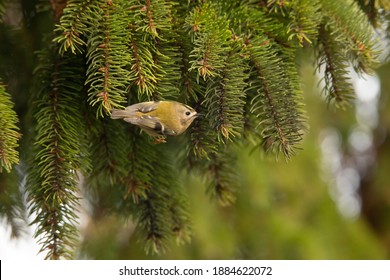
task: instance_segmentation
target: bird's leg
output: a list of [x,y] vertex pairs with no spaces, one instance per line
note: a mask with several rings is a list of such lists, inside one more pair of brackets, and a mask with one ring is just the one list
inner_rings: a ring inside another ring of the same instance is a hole
[[157,144],[166,143],[166,137],[162,135],[160,135],[154,138],[154,144]]

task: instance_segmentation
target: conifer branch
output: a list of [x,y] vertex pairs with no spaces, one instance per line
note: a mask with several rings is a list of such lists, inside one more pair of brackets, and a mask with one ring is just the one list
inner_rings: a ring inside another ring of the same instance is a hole
[[[155,99],[161,99],[156,96],[157,84],[164,70],[160,65],[156,64],[158,57],[162,60],[161,53],[156,47],[157,42],[165,40],[161,36],[169,27],[169,5],[165,4],[165,1],[159,1],[156,3],[153,1],[146,2],[142,1],[136,1],[133,6],[129,9],[127,14],[129,19],[128,26],[129,26],[127,42],[131,54],[130,69],[131,80],[137,88],[141,100],[149,100],[151,96]],[[161,4],[160,9],[157,8],[156,4]],[[162,18],[168,20],[168,22],[162,22]],[[158,14],[161,18],[156,17]]]
[[172,1],[164,1],[156,0],[154,1],[150,1],[148,10],[153,16],[153,25],[156,32],[150,34],[153,53],[153,62],[155,67],[156,85],[155,90],[152,94],[152,99],[157,100],[166,99],[175,100],[179,97],[180,69],[180,57],[179,46],[177,42],[179,39],[176,29],[181,27],[177,27],[174,21],[175,13]]
[[128,163],[128,168],[124,180],[124,185],[126,189],[124,194],[126,199],[131,196],[133,203],[138,204],[140,200],[147,199],[147,194],[150,190],[152,186],[153,170],[154,170],[153,163],[155,155],[155,149],[144,133],[141,137],[134,129],[129,134],[127,141],[129,144],[129,149],[126,151]]
[[236,33],[242,23],[236,19],[245,18],[246,20],[243,28],[245,31],[244,38],[250,36],[254,35],[254,34],[267,37],[271,42],[276,44],[272,45],[281,49],[288,49],[296,47],[294,41],[290,40],[287,31],[288,31],[286,23],[284,18],[280,19],[277,17],[270,17],[267,11],[260,10],[258,6],[253,4],[248,6],[240,7],[237,12],[238,12],[235,18],[231,19],[234,23],[233,25]]
[[66,6],[60,19],[60,24],[56,24],[55,32],[60,35],[52,40],[60,44],[59,51],[62,55],[70,49],[72,53],[83,53],[85,48],[86,44],[84,37],[85,35],[89,35],[91,27],[95,21],[93,14],[93,9],[95,9],[93,5],[97,5],[99,1],[93,0],[68,0]]
[[[193,71],[189,71],[191,65],[189,59],[189,54],[192,49],[192,43],[184,39],[180,44],[180,54],[181,70],[180,93],[181,91],[180,99],[187,102],[191,99],[197,102],[199,97],[197,97],[203,95],[201,94],[203,89],[202,84],[197,82],[197,74]],[[186,36],[183,34],[181,34],[181,37]]]
[[190,242],[191,238],[191,233],[192,229],[191,222],[188,211],[188,198],[182,186],[178,186],[171,194],[173,195],[168,208],[172,222],[171,229],[173,233],[176,238],[176,243],[180,245],[186,243]]
[[126,177],[130,169],[129,162],[127,155],[130,146],[128,141],[127,132],[124,128],[126,124],[121,122],[117,122],[107,118],[97,118],[89,111],[87,115],[88,125],[87,132],[91,158],[91,171],[87,174],[85,182],[85,191],[93,210],[93,216],[98,219],[110,213],[116,212],[123,215],[128,214],[129,209],[132,205],[128,203],[130,194],[127,189]]
[[[204,118],[200,118],[195,120],[192,126],[190,135],[189,136],[189,145],[187,145],[187,149],[186,156],[188,160],[190,167],[197,164],[202,158],[209,160],[209,155],[217,152],[220,143],[218,143],[216,131],[210,129],[208,120]],[[206,114],[204,107],[197,111],[201,114]]]
[[112,108],[119,107],[123,107],[126,92],[129,85],[130,73],[127,66],[131,59],[127,51],[126,40],[127,37],[126,28],[127,23],[122,12],[122,6],[109,1],[99,7],[99,12],[96,21],[97,24],[88,39],[87,52],[87,62],[88,66],[86,83],[89,87],[88,93],[89,97],[89,101],[92,106],[98,105],[97,115],[102,116],[111,112]]
[[177,100],[179,95],[179,86],[181,77],[180,74],[179,61],[180,59],[179,54],[179,50],[178,46],[175,46],[175,39],[162,40],[156,39],[156,52],[154,56],[154,63],[156,66],[156,73],[157,81],[155,91],[152,95],[154,100],[168,99],[173,100]]
[[19,145],[19,140],[21,136],[18,126],[18,118],[13,108],[14,104],[11,99],[11,96],[6,92],[5,87],[0,81],[0,144],[0,174],[4,170],[9,173],[14,165],[19,163],[19,153],[17,149]]
[[325,85],[322,92],[324,93],[328,102],[334,102],[336,106],[342,108],[349,104],[353,97],[354,92],[348,73],[348,62],[342,45],[331,35],[332,31],[323,24],[319,28],[319,36],[317,50],[317,63],[319,71],[323,70],[324,72],[323,80]]
[[[375,6],[377,5],[376,2],[380,2],[379,3],[382,1],[368,0],[370,1],[364,0],[357,0],[357,2],[361,8],[366,14],[371,24],[375,27],[377,27],[377,22],[378,12]],[[389,7],[390,9],[390,4]]]
[[128,189],[124,199],[128,200],[131,194],[133,204],[132,213],[137,223],[137,229],[139,234],[139,238],[144,244],[146,252],[155,254],[164,252],[166,250],[167,242],[172,236],[176,236],[177,243],[181,243],[189,241],[189,228],[187,206],[184,199],[185,195],[182,191],[177,181],[177,175],[172,162],[170,151],[158,146],[152,144],[146,136],[140,137],[132,131],[128,140],[130,143],[130,148],[127,155],[128,159],[128,171],[123,184]]
[[200,7],[197,7],[189,16],[186,20],[187,29],[189,30],[193,39],[194,48],[189,56],[192,60],[190,62],[191,66],[189,71],[196,70],[198,74],[198,81],[200,76],[205,80],[209,77],[214,77],[219,76],[219,72],[223,67],[224,56],[228,50],[229,42],[232,35],[228,25],[228,21],[224,18],[218,16],[214,7],[209,4],[204,4]]
[[158,36],[158,35],[154,21],[153,17],[153,13],[151,7],[151,2],[150,0],[146,0],[146,3],[144,7],[143,6],[143,10],[145,10],[148,22],[148,26],[146,30],[148,32],[153,36]]
[[[290,3],[292,1],[288,0],[265,0],[259,3],[261,4],[258,5],[262,5],[267,7],[271,13],[275,13],[279,14],[279,13],[284,16],[287,13],[286,8]],[[262,3],[262,2],[266,2],[267,3]]]
[[350,59],[356,72],[359,73],[363,72],[370,73],[377,63],[377,52],[374,48],[372,28],[363,12],[360,9],[355,1],[351,0],[347,0],[343,3],[332,1],[321,0],[321,7],[327,16],[325,20],[334,33],[332,36],[336,37],[338,41],[343,42],[347,47],[346,49]]
[[318,0],[297,0],[295,1],[291,1],[289,15],[289,17],[291,20],[287,27],[287,33],[292,33],[289,37],[290,40],[295,37],[297,38],[298,44],[302,47],[305,43],[312,44],[313,39],[317,36],[318,30],[318,25],[320,24],[321,18],[319,12],[320,7]]
[[168,239],[171,231],[169,223],[166,222],[166,217],[170,215],[164,204],[164,200],[167,196],[162,189],[156,189],[152,192],[147,194],[148,198],[140,201],[139,205],[136,210],[136,218],[138,222],[137,227],[141,235],[138,239],[144,240],[144,245],[146,253],[159,254],[165,252]]
[[225,65],[220,72],[219,76],[210,81],[207,85],[205,93],[205,99],[201,104],[207,108],[206,118],[210,121],[210,127],[218,132],[218,141],[222,141],[222,142],[231,137],[239,137],[243,129],[243,115],[245,100],[245,89],[247,85],[246,81],[248,77],[248,70],[242,59],[242,54],[241,50],[244,44],[237,37],[231,44],[231,48],[228,52],[224,61]]
[[40,66],[36,72],[36,86],[34,90],[36,109],[34,116],[37,123],[34,147],[35,151],[29,171],[27,188],[29,195],[30,211],[35,217],[32,223],[37,225],[37,229],[34,235],[42,246],[41,251],[46,252],[46,259],[72,258],[72,250],[77,244],[77,215],[78,199],[77,195],[78,185],[77,170],[85,170],[88,166],[86,151],[82,143],[84,138],[82,134],[85,130],[81,129],[83,123],[79,98],[83,85],[83,67],[70,57],[59,57],[57,48],[52,48],[40,53]]
[[[177,75],[174,71],[178,70],[174,57],[178,55],[176,46],[172,45],[174,36],[172,26],[172,4],[168,1],[156,0],[154,1],[138,1],[128,10],[129,26],[129,30],[128,43],[132,58],[130,63],[131,81],[135,84],[140,95],[140,100],[148,100],[151,98],[155,100],[164,99],[165,94],[173,96],[177,96],[177,85],[172,85],[176,83]],[[169,60],[167,55],[173,55]]]
[[234,164],[232,164],[235,160],[232,155],[234,154],[226,147],[217,154],[215,153],[211,155],[211,159],[209,162],[207,170],[208,170],[208,177],[210,182],[207,188],[207,192],[212,198],[216,199],[222,206],[226,206],[230,205],[235,202],[236,195],[235,195],[237,187],[239,186],[239,182],[235,168]]
[[266,151],[272,151],[277,153],[282,152],[288,160],[295,152],[295,147],[302,139],[305,123],[301,108],[301,104],[295,94],[296,85],[294,80],[291,81],[285,71],[285,67],[281,67],[283,63],[270,48],[269,41],[263,38],[256,38],[247,46],[253,66],[251,77],[251,82],[250,95],[253,94],[251,111],[258,119],[258,125],[261,129],[262,141],[262,145]]
[[179,174],[177,171],[177,164],[172,155],[172,150],[163,148],[157,151],[159,157],[153,165],[155,173],[153,177],[153,187],[150,191],[154,193],[157,186],[165,190],[162,194],[164,194],[164,211],[167,211],[168,216],[165,216],[165,223],[167,223],[169,227],[168,238],[172,235],[175,237],[177,244],[182,244],[190,241],[191,233],[190,235],[191,225],[186,200],[187,197],[184,192],[184,186],[180,186]]
[[90,152],[92,161],[92,169],[87,179],[88,185],[92,188],[107,188],[116,187],[121,184],[126,173],[128,162],[126,156],[128,148],[127,139],[122,123],[104,119],[96,119],[91,116],[91,122],[88,130],[90,137],[91,148]]
[[140,239],[144,240],[146,252],[156,254],[164,252],[166,249],[167,242],[172,235],[174,229],[171,218],[172,194],[171,184],[174,182],[168,179],[172,176],[172,167],[166,164],[166,158],[162,156],[159,160],[155,148],[149,150],[149,156],[146,160],[150,165],[145,168],[151,173],[148,174],[155,173],[150,178],[151,187],[147,189],[145,198],[140,199],[135,210],[135,216],[137,223],[138,229],[141,234]]
[[132,50],[131,71],[131,76],[134,83],[141,94],[146,94],[147,97],[152,96],[155,90],[155,85],[157,78],[154,73],[154,64],[150,65],[153,60],[153,56],[143,40],[139,40],[134,36],[130,38],[130,49]]

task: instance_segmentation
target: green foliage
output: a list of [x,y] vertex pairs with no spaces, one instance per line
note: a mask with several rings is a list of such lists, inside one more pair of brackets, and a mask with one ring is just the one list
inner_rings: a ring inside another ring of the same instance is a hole
[[55,30],[59,35],[53,40],[59,44],[59,52],[62,54],[67,52],[69,48],[73,54],[82,53],[86,44],[84,37],[89,31],[96,19],[93,16],[93,10],[94,8],[93,3],[98,1],[72,0],[68,0],[66,6],[63,11],[63,14],[60,20],[60,24],[57,24]]
[[376,60],[377,54],[374,48],[374,43],[372,37],[372,29],[365,14],[363,12],[358,6],[356,2],[352,0],[348,0],[345,4],[341,5],[337,4],[337,2],[322,0],[321,3],[321,7],[325,14],[323,21],[333,31],[331,36],[344,45],[346,54],[349,56],[348,59],[352,64],[355,70],[359,73],[363,72],[370,73],[377,62]]
[[235,151],[230,147],[225,149],[217,154],[212,154],[212,156],[208,163],[207,168],[208,183],[207,192],[222,205],[225,206],[230,205],[234,203],[236,197],[235,195],[237,190],[241,183],[238,177],[239,177],[236,171],[237,167],[235,163],[237,159],[234,155]]
[[327,29],[324,24],[319,29],[318,52],[317,56],[318,64],[318,70],[321,71],[321,67],[325,67],[323,79],[325,86],[323,89],[325,95],[328,102],[334,102],[336,106],[343,108],[349,104],[353,98],[353,88],[348,74],[348,60],[346,59],[344,50],[342,44],[336,40],[331,35],[332,31]]
[[298,43],[301,47],[304,43],[312,44],[311,38],[315,38],[317,36],[318,32],[319,21],[321,18],[319,11],[320,10],[319,1],[305,0],[301,0],[299,1],[293,1],[289,4],[291,5],[291,9],[288,13],[290,20],[288,27],[288,33],[292,33],[290,34],[289,39],[297,38]]
[[[16,29],[20,29],[20,45],[5,39],[6,52],[32,53],[38,45],[46,46],[48,37],[52,44],[38,53],[33,77],[18,83],[16,77],[21,69],[3,65],[0,70],[3,79],[14,83],[16,107],[22,114],[21,120],[27,139],[33,139],[33,151],[28,153],[30,146],[23,149],[22,162],[27,165],[27,189],[33,223],[38,227],[35,235],[50,259],[72,258],[78,243],[77,225],[80,195],[84,195],[91,208],[90,215],[99,221],[112,214],[132,220],[136,225],[139,238],[149,253],[165,252],[170,239],[175,238],[180,243],[190,240],[190,223],[186,194],[175,170],[186,168],[203,176],[207,182],[206,192],[224,206],[234,203],[240,182],[235,163],[235,147],[246,145],[290,160],[299,148],[308,125],[302,95],[297,57],[300,50],[314,49],[315,63],[323,77],[323,91],[328,102],[341,107],[351,101],[353,94],[347,69],[351,64],[358,73],[370,72],[376,64],[377,51],[370,22],[378,23],[366,9],[374,7],[351,0],[346,2],[318,0],[260,1],[244,0],[240,1],[96,0],[68,0],[65,7],[61,1],[20,1],[25,19]],[[148,136],[137,128],[109,118],[112,110],[145,100],[180,100],[194,108],[203,116],[196,119],[185,135],[165,145],[155,145]],[[0,170],[10,171],[19,161],[17,150],[19,132],[12,102],[0,85]],[[0,15],[7,14],[7,1],[0,1]],[[2,25],[8,34],[13,32],[5,21]],[[24,105],[34,109],[26,115]],[[0,213],[12,213],[5,206]],[[41,33],[53,25],[48,35]],[[179,167],[173,163],[177,160],[184,164]],[[7,64],[11,64],[9,58],[2,54]],[[27,97],[30,86],[32,97]]]
[[77,214],[78,198],[77,194],[78,186],[78,172],[88,170],[88,159],[84,141],[84,134],[85,128],[81,127],[83,117],[81,113],[81,99],[79,93],[83,87],[84,69],[79,59],[76,60],[68,55],[64,57],[59,56],[57,47],[50,46],[47,50],[43,51],[39,54],[40,63],[35,74],[37,78],[34,100],[35,109],[34,116],[36,120],[34,148],[34,153],[28,176],[28,191],[31,210],[36,216],[33,222],[38,228],[35,234],[42,246],[41,250],[47,252],[46,258],[57,259],[62,257],[70,258],[77,243]]
[[19,163],[19,153],[17,149],[19,145],[18,141],[21,136],[19,132],[18,123],[18,117],[13,109],[14,105],[9,94],[5,91],[5,87],[0,81],[0,128],[1,126],[0,135],[0,174],[4,170],[11,173],[12,166]]
[[225,17],[218,17],[215,8],[205,3],[201,8],[196,8],[194,12],[190,14],[186,21],[194,46],[193,50],[189,56],[191,58],[189,71],[196,70],[198,82],[200,77],[207,81],[203,96],[199,97],[202,101],[201,105],[205,108],[206,113],[205,117],[210,121],[208,127],[217,132],[218,141],[223,142],[233,136],[239,136],[243,128],[243,110],[245,102],[245,95],[246,81],[248,77],[248,68],[241,58],[244,54],[241,50],[243,46],[242,40],[234,36],[229,28],[228,21]]
[[99,105],[97,115],[109,114],[113,107],[121,107],[121,104],[125,102],[124,96],[129,82],[130,72],[125,68],[130,58],[126,50],[126,21],[122,21],[126,14],[122,14],[122,7],[108,2],[104,4],[100,2],[97,6],[96,17],[94,23],[94,27],[88,37],[87,46],[87,62],[88,66],[86,83],[89,87],[88,93],[89,97],[88,101],[92,106]]
[[178,184],[177,177],[177,173],[174,169],[174,165],[170,162],[165,160],[161,161],[157,157],[169,157],[161,150],[162,154],[155,153],[150,157],[148,157],[148,161],[152,160],[151,165],[155,174],[152,178],[150,187],[146,191],[146,197],[139,200],[138,206],[135,210],[135,217],[138,224],[139,234],[144,242],[147,252],[156,253],[165,252],[169,237],[176,236],[176,241],[180,244],[189,241],[190,231],[190,227],[186,204],[183,200],[186,196],[181,188]]
[[93,214],[97,220],[104,211],[116,212],[126,218],[132,215],[137,225],[139,238],[144,242],[146,251],[150,253],[160,253],[165,252],[169,237],[175,236],[179,244],[189,240],[189,218],[187,212],[185,194],[176,180],[176,173],[171,162],[171,157],[168,151],[158,147],[150,141],[147,135],[143,134],[140,135],[138,130],[124,127],[123,123],[92,118],[90,126],[91,132],[91,144],[92,170],[86,180],[91,204],[97,212]]
[[[283,72],[283,62],[278,58],[276,53],[272,52],[264,39],[260,41],[253,41],[248,47],[250,51],[251,59],[253,65],[251,73],[253,77],[253,83],[248,95],[252,97],[251,102],[251,113],[255,114],[259,121],[257,125],[261,130],[262,144],[267,152],[269,150],[273,151],[281,152],[288,157],[294,153],[294,147],[302,138],[304,125],[299,98],[294,98],[294,86],[290,84],[292,80]],[[283,84],[282,90],[278,87]]]

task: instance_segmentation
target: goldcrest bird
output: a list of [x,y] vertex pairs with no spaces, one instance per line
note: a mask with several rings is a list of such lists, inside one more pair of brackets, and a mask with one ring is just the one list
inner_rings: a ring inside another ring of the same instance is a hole
[[191,124],[198,115],[198,114],[193,108],[181,103],[173,101],[152,101],[148,102],[144,102],[131,105],[122,110],[117,109],[113,109],[111,113],[111,119],[122,119],[125,121],[138,126],[143,129],[146,133],[155,138],[157,142],[165,142],[165,136],[170,135],[174,136],[182,134]]

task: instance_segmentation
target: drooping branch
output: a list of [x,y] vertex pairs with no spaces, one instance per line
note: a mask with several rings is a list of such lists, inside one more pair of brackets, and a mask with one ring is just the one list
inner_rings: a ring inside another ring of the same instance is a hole
[[324,72],[323,80],[325,85],[322,92],[324,93],[328,102],[334,102],[337,107],[344,107],[348,105],[353,97],[353,88],[349,77],[348,76],[348,61],[344,54],[343,46],[330,35],[332,31],[323,24],[319,28],[319,35],[317,53],[317,58],[318,70]]
[[73,250],[77,242],[77,233],[76,226],[78,217],[77,212],[78,201],[77,192],[78,180],[77,173],[80,169],[86,171],[89,167],[87,152],[83,143],[84,138],[82,134],[84,130],[79,130],[83,123],[81,112],[80,92],[83,86],[83,67],[75,62],[71,57],[64,59],[58,55],[58,49],[51,47],[40,54],[41,67],[36,72],[36,86],[34,90],[36,109],[34,116],[37,123],[33,157],[29,172],[27,187],[29,195],[30,208],[35,217],[33,223],[38,227],[35,236],[42,246],[41,251],[46,252],[46,259],[72,258]]
[[11,172],[13,166],[19,163],[19,153],[17,149],[19,145],[19,140],[21,136],[18,126],[18,118],[13,108],[14,104],[11,99],[11,97],[5,90],[5,86],[0,82],[0,128],[1,126],[0,135],[0,173],[4,171]]
[[87,63],[88,65],[86,82],[89,86],[89,101],[92,106],[98,106],[97,111],[97,115],[102,116],[109,114],[114,107],[122,107],[125,102],[125,96],[130,80],[131,74],[127,67],[131,58],[127,50],[127,46],[126,37],[127,39],[126,26],[127,22],[124,18],[124,13],[121,5],[108,2],[103,5],[99,6],[98,17],[96,21],[96,25],[88,40]]

